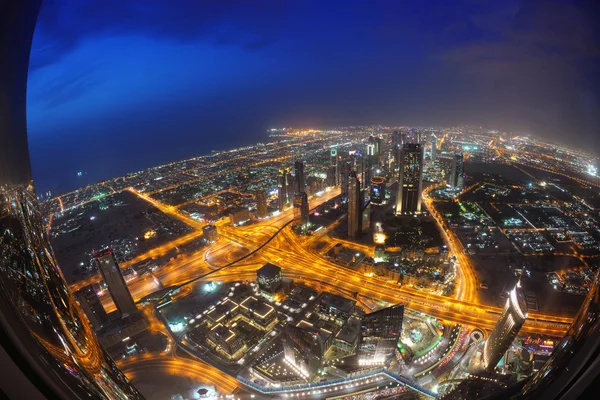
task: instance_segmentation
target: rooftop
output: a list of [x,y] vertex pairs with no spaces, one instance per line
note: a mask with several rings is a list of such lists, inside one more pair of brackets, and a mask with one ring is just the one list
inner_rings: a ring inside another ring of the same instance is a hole
[[356,301],[339,296],[329,293],[324,293],[319,302],[321,304],[340,310],[340,311],[350,313],[354,309]]

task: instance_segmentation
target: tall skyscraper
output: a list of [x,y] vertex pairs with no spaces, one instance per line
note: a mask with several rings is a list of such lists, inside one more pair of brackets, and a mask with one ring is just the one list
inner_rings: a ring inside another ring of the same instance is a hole
[[362,179],[361,179],[363,187],[368,187],[371,179],[374,167],[376,163],[377,156],[376,153],[376,142],[375,137],[371,135],[368,139],[367,148],[366,162],[363,170]]
[[106,284],[116,307],[122,316],[129,315],[137,311],[135,304],[123,276],[120,268],[116,260],[112,249],[109,248],[93,254],[99,269]]
[[358,238],[361,232],[361,220],[362,216],[361,213],[362,209],[361,196],[361,185],[354,171],[351,171],[349,176],[348,189],[348,236],[352,239]]
[[374,176],[371,180],[371,192],[370,196],[372,204],[378,204],[378,205],[383,203],[385,199],[385,193],[386,181],[384,177],[380,176]]
[[396,215],[404,215],[417,213],[421,212],[422,171],[423,161],[423,152],[420,144],[408,143],[403,146],[400,156],[400,173],[396,204]]
[[95,330],[98,330],[109,322],[108,316],[93,286],[94,285],[88,285],[78,291],[74,294],[84,312],[90,321]]
[[256,191],[255,196],[257,207],[257,216],[260,218],[264,218],[268,216],[267,198],[267,194],[266,190],[262,189]]
[[305,187],[306,183],[304,173],[304,165],[303,161],[299,160],[295,162],[295,193],[297,194],[303,192],[305,192]]
[[463,156],[461,153],[456,153],[453,158],[451,166],[451,170],[449,182],[448,182],[452,188],[461,188],[464,186],[464,182],[463,175],[464,175]]
[[389,362],[398,346],[401,336],[404,309],[403,305],[399,304],[369,314],[365,316],[362,323],[361,336],[361,340],[359,346],[359,354],[361,361],[368,364]]
[[293,203],[294,211],[294,224],[298,226],[306,227],[309,223],[309,214],[308,197],[305,192],[299,192],[294,197],[294,205]]
[[375,163],[373,166],[374,169],[380,169],[383,164],[384,159],[383,142],[381,137],[375,137]]
[[279,169],[277,178],[278,190],[278,206],[281,212],[292,200],[294,198],[289,196],[291,192],[293,197],[293,187],[291,180],[291,176],[289,168],[283,168]]
[[510,293],[507,300],[501,316],[492,332],[484,345],[483,358],[483,363],[484,367],[487,372],[492,372],[500,360],[513,342],[524,323],[527,317],[527,306],[524,294],[519,280]]
[[437,155],[437,138],[434,134],[431,143],[431,159],[434,160],[436,159]]
[[349,166],[350,165],[345,162],[342,161],[340,167],[340,175],[341,195],[344,196],[348,196],[348,190],[350,171]]
[[338,157],[337,148],[336,150],[335,148],[330,150],[330,165],[333,166],[337,166]]

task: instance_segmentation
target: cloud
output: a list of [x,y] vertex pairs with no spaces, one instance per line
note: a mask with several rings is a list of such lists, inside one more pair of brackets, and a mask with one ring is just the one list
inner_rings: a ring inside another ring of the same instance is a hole
[[279,25],[286,8],[284,2],[266,1],[239,1],[231,0],[211,1],[181,0],[105,0],[101,1],[89,0],[45,0],[38,19],[30,67],[35,70],[58,61],[78,46],[82,41],[91,36],[114,35],[141,35],[159,39],[183,42],[201,39],[212,40],[215,44],[237,45],[249,51],[256,51],[276,40],[275,30]]

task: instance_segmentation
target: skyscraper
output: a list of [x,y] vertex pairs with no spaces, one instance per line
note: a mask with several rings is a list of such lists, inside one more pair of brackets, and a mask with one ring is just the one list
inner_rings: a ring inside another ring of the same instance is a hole
[[109,248],[93,254],[99,269],[106,284],[116,307],[122,316],[129,315],[137,311],[134,301],[131,295],[115,257],[112,249]]
[[371,135],[368,139],[367,148],[366,163],[363,171],[362,178],[362,183],[363,187],[367,187],[370,183],[374,167],[376,163],[376,142],[375,137]]
[[288,205],[291,200],[289,194],[290,189],[288,186],[290,182],[290,177],[289,168],[282,168],[284,169],[279,169],[277,178],[278,190],[278,205],[280,212],[284,209],[286,205]]
[[403,305],[399,304],[369,314],[365,316],[362,323],[361,336],[361,340],[359,346],[359,355],[362,362],[367,364],[378,363],[384,363],[389,360],[394,354],[401,336],[404,309]]
[[463,180],[464,169],[463,164],[463,155],[460,153],[456,153],[453,157],[451,168],[450,176],[448,182],[452,188],[462,188],[464,183]]
[[371,192],[370,196],[372,204],[378,204],[378,205],[383,203],[385,199],[385,193],[386,181],[384,177],[380,176],[374,176],[371,180]]
[[420,144],[408,143],[404,145],[400,154],[400,173],[396,203],[396,215],[404,215],[417,213],[421,212],[422,171],[423,159],[423,152]]
[[268,216],[267,199],[267,194],[266,190],[262,189],[256,191],[255,196],[257,207],[257,216],[260,218],[264,218]]
[[379,169],[383,165],[384,155],[382,138],[380,137],[375,137],[375,163],[373,166],[374,169]]
[[361,213],[362,209],[361,196],[361,185],[354,171],[351,171],[349,176],[348,189],[348,235],[351,239],[355,239],[359,237],[361,230],[361,220],[362,216]]
[[513,342],[524,323],[527,317],[527,307],[524,294],[519,280],[510,293],[507,300],[501,316],[492,332],[484,345],[483,358],[483,363],[484,369],[488,372],[492,372],[500,360]]
[[306,183],[304,173],[304,165],[303,161],[299,160],[295,162],[295,194],[302,193],[300,192],[305,192],[305,187]]
[[308,197],[305,192],[299,192],[294,197],[294,201],[293,205],[294,209],[294,224],[298,226],[305,227],[309,224],[309,214]]
[[339,170],[340,170],[339,176],[340,174],[341,195],[344,196],[348,196],[348,191],[349,179],[350,173],[349,166],[346,162],[340,161],[340,166]]
[[78,291],[74,294],[84,312],[90,321],[95,330],[98,330],[108,323],[108,316],[93,286],[94,285],[88,285]]
[[335,148],[330,150],[330,165],[332,166],[336,166],[337,164],[338,159],[337,148],[336,150]]
[[437,155],[437,138],[434,134],[431,143],[431,158],[432,160],[436,159]]
[[293,365],[307,378],[311,379],[317,375],[323,367],[324,356],[326,349],[326,345],[324,342],[324,329],[320,330],[307,326],[307,324],[298,324],[301,326],[287,325],[283,330],[283,339],[284,355],[285,359]]

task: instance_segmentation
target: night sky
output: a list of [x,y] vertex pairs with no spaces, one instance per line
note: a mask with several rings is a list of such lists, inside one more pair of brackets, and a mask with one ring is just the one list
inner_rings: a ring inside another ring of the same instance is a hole
[[[470,124],[540,135],[600,152],[600,55],[597,1],[514,0],[490,1],[307,1],[89,0],[44,0],[33,44],[28,92],[28,124],[33,167],[38,190],[61,191],[162,163],[267,139],[264,131],[272,126],[330,127],[353,124],[451,125]],[[75,176],[79,170],[87,174],[80,179]]]

